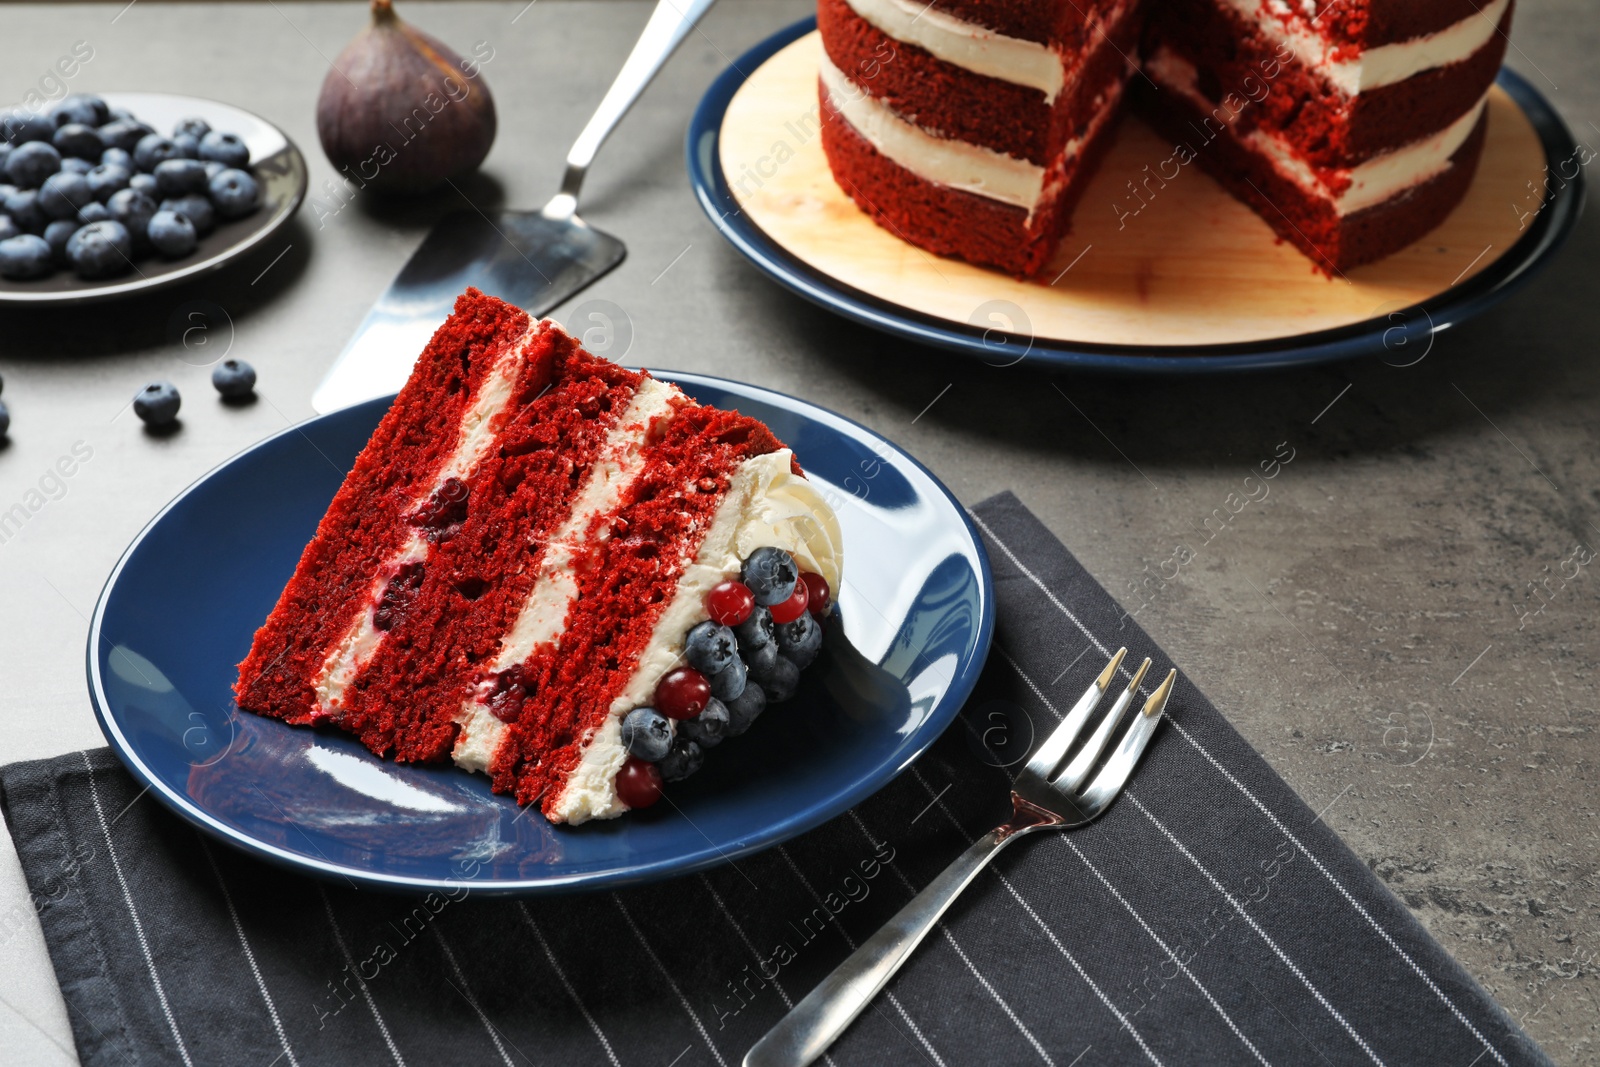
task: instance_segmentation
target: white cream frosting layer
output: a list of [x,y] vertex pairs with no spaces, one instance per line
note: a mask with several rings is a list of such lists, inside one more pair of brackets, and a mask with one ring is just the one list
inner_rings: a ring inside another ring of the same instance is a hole
[[978,74],[1037,89],[1052,103],[1067,82],[1062,56],[1042,43],[1008,36],[933,9],[928,3],[911,0],[846,0],[854,13],[892,39],[921,47],[938,59]]
[[[1345,182],[1337,192],[1306,162],[1296,147],[1258,128],[1240,136],[1242,142],[1270,160],[1276,169],[1306,192],[1331,202],[1338,215],[1343,217],[1383,203],[1450,168],[1450,158],[1469,137],[1487,105],[1487,94],[1473,107],[1441,131],[1368,160],[1353,168],[1336,172]],[[1188,98],[1201,109],[1215,113],[1215,105],[1199,91],[1197,72],[1191,63],[1164,47],[1147,60],[1146,69],[1161,85]]]
[[[570,608],[578,593],[575,561],[588,547],[609,538],[609,530],[597,531],[591,539],[590,528],[596,518],[613,512],[645,466],[645,448],[649,440],[671,416],[672,401],[682,393],[674,386],[646,377],[608,434],[569,514],[545,547],[533,585],[510,631],[504,638],[489,671],[499,672],[525,661],[541,647],[552,643],[565,631]],[[492,681],[464,701],[456,720],[461,726],[452,754],[455,763],[469,770],[486,772],[507,727],[483,704]]]
[[[388,583],[402,565],[426,560],[432,545],[416,533],[380,568],[368,597],[368,604],[329,651],[312,685],[317,699],[312,715],[320,720],[343,712],[343,694],[372,658],[386,635],[376,627],[375,614]],[[523,360],[524,347],[540,324],[534,322],[516,342],[509,344],[486,376],[459,425],[456,445],[427,490],[413,502],[413,507],[420,506],[450,479],[467,480],[494,442],[498,429],[496,422],[509,403]]]
[[857,87],[823,55],[820,60],[819,75],[834,108],[876,151],[925,180],[1013,205],[1031,212],[1043,197],[1046,169],[1029,161],[966,142],[939,137],[899,117],[891,109]]
[[690,628],[706,618],[705,597],[714,586],[739,573],[742,560],[758,547],[781,547],[793,555],[802,570],[820,574],[835,591],[840,587],[842,541],[837,518],[818,490],[791,470],[792,454],[786,449],[745,461],[735,473],[695,555],[684,571],[672,600],[661,615],[626,687],[612,702],[606,721],[587,739],[579,764],[567,780],[550,817],[575,824],[594,818],[614,817],[627,810],[615,793],[614,781],[628,755],[620,740],[620,723],[628,712],[649,702],[661,678],[682,663],[684,638]]
[[1338,52],[1352,48],[1327,39],[1303,13],[1281,0],[1222,0],[1247,21],[1258,25],[1269,40],[1291,47],[1300,63],[1317,71],[1347,96],[1400,82],[1420,73],[1464,60],[1488,43],[1497,31],[1512,0],[1490,0],[1475,13],[1437,32],[1360,51],[1352,58],[1340,58]]

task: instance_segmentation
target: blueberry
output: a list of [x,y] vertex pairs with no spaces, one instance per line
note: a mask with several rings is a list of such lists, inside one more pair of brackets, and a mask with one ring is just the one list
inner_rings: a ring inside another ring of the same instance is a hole
[[757,605],[747,620],[738,625],[735,630],[740,649],[746,652],[766,646],[774,640],[775,632],[775,624],[768,609]]
[[110,220],[112,215],[106,205],[97,201],[92,201],[79,210],[76,220],[81,224]]
[[47,178],[39,190],[38,198],[40,206],[48,217],[55,219],[75,218],[80,208],[94,200],[93,192],[85,176],[68,172],[59,172]]
[[191,193],[202,193],[209,187],[203,163],[192,159],[170,159],[157,164],[153,171],[159,192],[166,197],[182,196]]
[[142,137],[133,149],[134,159],[140,170],[152,173],[156,165],[165,160],[179,158],[177,146],[169,139],[152,132]]
[[109,147],[102,152],[100,159],[102,165],[114,165],[122,167],[131,174],[136,168],[131,152],[123,148]]
[[751,675],[758,678],[769,674],[780,654],[778,642],[774,639],[761,647],[744,653],[744,660]]
[[0,439],[2,439],[8,434],[10,423],[10,417],[8,409],[4,403],[0,401]]
[[686,636],[684,654],[689,664],[708,677],[721,671],[737,658],[737,645],[735,636],[730,628],[708,620],[693,627]]
[[54,220],[46,226],[43,237],[50,247],[53,259],[57,264],[67,264],[66,246],[70,238],[82,224],[74,220]]
[[15,147],[9,141],[0,140],[0,175],[5,174],[5,164],[11,153],[14,151]]
[[695,719],[684,721],[679,727],[679,732],[690,742],[697,744],[702,750],[714,747],[722,740],[731,719],[727,708],[721,700],[714,697],[708,701],[704,710]]
[[198,236],[204,237],[215,228],[215,211],[207,197],[199,193],[195,193],[180,197],[165,199],[160,203],[160,210],[177,212],[186,216],[194,226]]
[[41,234],[48,220],[38,202],[38,190],[24,189],[11,193],[6,199],[4,205],[5,212],[12,220],[16,227],[25,233]]
[[160,254],[168,258],[179,258],[187,255],[195,249],[197,242],[195,227],[185,215],[170,211],[158,211],[148,222],[147,236],[150,243]]
[[35,113],[19,108],[5,114],[0,120],[0,132],[3,132],[5,140],[19,146],[26,143],[38,141],[48,141],[54,136],[55,124],[48,116]]
[[747,665],[736,656],[727,666],[709,678],[712,695],[719,700],[727,701],[738,697],[745,687],[747,680]]
[[249,149],[237,134],[212,131],[201,137],[199,149],[199,158],[203,160],[213,160],[221,162],[231,168],[241,168],[247,165],[250,159]]
[[181,158],[192,160],[199,160],[199,139],[189,134],[175,134],[171,139]]
[[793,662],[781,656],[774,661],[772,668],[757,679],[764,691],[769,703],[780,703],[793,696],[798,686],[800,674],[800,670]]
[[730,720],[724,736],[734,737],[742,735],[765,709],[768,700],[761,685],[752,682],[746,685],[739,697],[726,702]]
[[207,133],[211,132],[211,128],[205,120],[197,117],[190,117],[181,120],[174,125],[173,134],[175,139],[180,136],[192,136],[198,140],[204,137]]
[[21,188],[29,189],[38,187],[51,175],[60,170],[61,156],[51,144],[35,140],[15,149],[6,160],[6,172],[10,182]]
[[106,148],[100,135],[93,127],[76,123],[69,123],[58,128],[53,136],[52,144],[63,156],[74,157],[89,160],[97,160]]
[[112,195],[106,203],[113,219],[123,224],[136,239],[143,239],[146,234],[150,220],[159,211],[156,202],[150,197],[130,186]]
[[671,750],[675,735],[675,729],[672,721],[652,708],[641,707],[633,710],[623,720],[621,727],[621,743],[631,756],[651,762],[657,762],[666,757]]
[[75,157],[65,157],[61,163],[61,171],[86,176],[95,166],[88,160]]
[[[0,183],[0,208],[3,208],[4,200],[14,193],[19,191],[16,186],[8,183]],[[1,169],[0,173],[4,173]]]
[[54,268],[50,246],[43,237],[33,234],[23,234],[0,242],[0,276],[10,279],[17,280],[42,277],[52,272]]
[[663,779],[669,782],[683,780],[698,771],[703,763],[703,752],[699,744],[680,736],[675,742],[671,751],[657,765]]
[[13,237],[20,235],[23,231],[19,228],[9,215],[0,214],[0,241],[8,240]]
[[171,423],[176,419],[181,403],[181,397],[175,386],[165,381],[156,381],[146,385],[136,395],[133,402],[134,413],[149,426],[163,426]]
[[758,605],[767,607],[784,602],[792,595],[799,572],[794,560],[787,552],[775,547],[764,547],[754,550],[742,566],[741,579],[752,592]]
[[71,124],[80,124],[93,127],[101,125],[109,121],[109,108],[103,99],[87,94],[69,94],[50,113],[50,118],[57,128]]
[[132,176],[131,169],[116,163],[103,163],[90,171],[86,177],[96,199],[103,202],[109,200],[113,194],[127,187]]
[[212,384],[224,398],[242,398],[251,394],[257,379],[256,372],[248,362],[233,358],[222,360],[212,372]]
[[206,171],[208,182],[223,171],[229,168],[219,161],[212,160],[203,162]]
[[117,148],[132,154],[142,139],[154,133],[149,127],[138,121],[129,119],[116,121],[101,127],[98,132],[106,146]]
[[153,175],[144,173],[133,173],[129,179],[128,187],[153,198],[159,193],[157,183]]
[[209,183],[209,193],[219,215],[226,219],[238,218],[249,214],[258,208],[260,197],[260,187],[252,176],[241,170],[229,168],[216,175]]
[[780,651],[799,668],[804,669],[815,659],[821,648],[823,637],[822,627],[809,612],[803,612],[796,620],[777,625],[777,641]]
[[67,243],[67,258],[80,277],[87,279],[107,278],[122,273],[132,267],[133,244],[129,229],[120,221],[109,220],[87,224],[76,231]]

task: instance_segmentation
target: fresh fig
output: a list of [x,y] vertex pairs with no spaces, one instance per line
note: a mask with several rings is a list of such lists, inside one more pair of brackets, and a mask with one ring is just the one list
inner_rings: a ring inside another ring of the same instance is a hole
[[480,45],[473,60],[463,59],[439,40],[399,19],[390,0],[372,0],[372,23],[351,41],[338,56],[322,85],[316,110],[319,138],[328,158],[355,186],[380,192],[423,193],[477,168],[490,150],[496,131],[496,111],[482,72],[482,64],[494,55],[487,45]]

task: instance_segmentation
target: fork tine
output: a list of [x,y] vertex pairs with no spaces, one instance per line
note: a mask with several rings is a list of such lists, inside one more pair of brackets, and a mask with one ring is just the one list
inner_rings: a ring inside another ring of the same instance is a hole
[[1154,733],[1175,685],[1176,670],[1172,669],[1146,702],[1141,712],[1127,730],[1116,751],[1096,778],[1082,793],[1082,805],[1085,810],[1095,812],[1107,805],[1123,788]]
[[1147,657],[1134,674],[1129,684],[1119,695],[1090,738],[1075,756],[1059,777],[1051,783],[1055,788],[1068,794],[1075,793],[1087,778],[1105,748],[1113,730],[1136,695],[1138,689],[1151,665],[1151,660]]
[[1081,731],[1110,684],[1128,650],[1124,647],[1118,649],[1096,680],[1086,689],[1075,705],[1046,739],[1026,765],[1025,771],[1045,780],[1051,775]]

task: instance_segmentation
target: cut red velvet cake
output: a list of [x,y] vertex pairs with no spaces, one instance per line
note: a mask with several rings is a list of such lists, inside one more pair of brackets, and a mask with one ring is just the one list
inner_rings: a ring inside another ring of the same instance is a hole
[[819,0],[818,21],[824,53],[819,75],[822,144],[839,187],[885,228],[917,246],[1024,277],[1038,272],[1067,228],[1074,204],[1111,138],[1139,37],[1140,0]]
[[1485,138],[1487,97],[1506,50],[1513,0],[1159,0],[1151,6],[1144,70],[1158,91],[1140,94],[1142,111],[1236,196],[1254,208],[1279,236],[1298,247],[1324,271],[1341,271],[1395,253],[1439,224],[1464,196],[1476,169]]
[[[1175,158],[1184,165],[1194,159],[1325,271],[1337,271],[1390,254],[1434,228],[1466,194],[1484,141],[1486,98],[1506,48],[1512,0],[1179,0],[819,0],[818,21],[824,53],[819,75],[823,146],[839,187],[883,227],[917,246],[1025,277],[1038,273],[1069,226],[1074,205],[1112,136],[1126,86],[1142,99],[1142,111],[1176,144]],[[1141,54],[1144,77],[1128,84]]]
[[676,387],[593,356],[556,325],[470,289],[421,355],[407,384],[353,466],[241,668],[235,694],[241,708],[296,724],[329,726],[355,734],[373,752],[407,762],[446,762],[489,774],[493,789],[539,807],[551,821],[578,823],[654,803],[667,783],[694,773],[711,747],[746,730],[765,707],[793,696],[800,672],[818,653],[840,567],[839,524],[786,448],[756,419],[694,403]]

